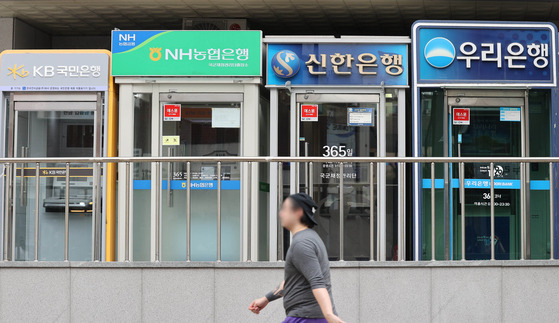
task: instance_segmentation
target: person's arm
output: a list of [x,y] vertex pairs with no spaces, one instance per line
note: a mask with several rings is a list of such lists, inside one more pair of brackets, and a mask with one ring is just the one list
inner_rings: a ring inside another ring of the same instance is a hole
[[333,313],[332,302],[329,294],[326,288],[318,288],[312,290],[313,294],[317,301],[326,320],[330,323],[345,323]]
[[276,288],[265,295],[265,298],[270,302],[271,302],[278,299],[283,297],[284,295],[284,287],[285,281],[282,281]]
[[285,281],[282,281],[275,289],[266,294],[266,296],[256,299],[250,304],[249,308],[253,313],[258,314],[262,309],[266,307],[268,303],[283,297],[284,295],[284,285]]

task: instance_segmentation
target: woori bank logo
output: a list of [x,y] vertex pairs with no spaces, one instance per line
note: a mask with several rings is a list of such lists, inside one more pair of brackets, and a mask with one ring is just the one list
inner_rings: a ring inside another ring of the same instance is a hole
[[424,52],[424,56],[427,62],[432,66],[440,69],[448,67],[454,60],[456,55],[456,51],[454,46],[448,39],[441,37],[437,37],[432,39],[425,45]]
[[289,50],[281,50],[272,57],[271,64],[272,69],[275,75],[282,78],[288,78],[292,77],[298,73],[300,66],[300,60],[298,56],[293,51]]

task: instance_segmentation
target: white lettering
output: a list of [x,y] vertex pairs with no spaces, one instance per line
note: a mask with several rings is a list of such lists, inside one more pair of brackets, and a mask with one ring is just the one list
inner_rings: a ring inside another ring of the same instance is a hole
[[44,66],[44,77],[53,77],[54,75],[54,66]]
[[170,49],[165,49],[165,60],[169,60],[169,56],[171,56],[172,59],[177,60],[178,60],[178,51],[176,48],[174,51],[174,56],[173,53]]
[[42,71],[41,71],[43,67],[44,66],[33,66],[33,77],[40,76],[38,77],[43,77]]

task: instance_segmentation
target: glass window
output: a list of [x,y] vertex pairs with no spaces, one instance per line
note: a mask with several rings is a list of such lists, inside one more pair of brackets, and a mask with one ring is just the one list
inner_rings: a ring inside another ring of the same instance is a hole
[[[64,260],[64,232],[66,185],[66,164],[61,163],[40,164],[39,177],[38,196],[36,196],[36,164],[17,165],[15,180],[15,198],[14,207],[15,231],[14,260],[33,260],[35,251],[35,203],[38,202],[39,208],[38,260]],[[16,111],[15,115],[14,144],[14,157],[94,157],[94,111]],[[92,257],[92,240],[93,169],[91,164],[70,164],[69,197],[69,260],[90,261]]]
[[[133,180],[133,210],[132,214],[133,218],[133,259],[136,261],[150,261],[151,211],[151,163],[134,163]],[[134,96],[134,157],[148,157],[152,156],[151,142],[152,104],[152,93],[136,93]]]
[[[216,162],[191,163],[191,259],[197,261],[215,261],[217,256],[217,176],[221,177],[221,222],[222,260],[240,261],[240,203],[241,171],[239,163],[223,162],[219,174]],[[241,108],[239,103],[204,103],[196,104],[174,102],[162,104],[162,156],[239,156],[240,152]],[[161,196],[162,220],[162,260],[186,260],[186,186],[187,164],[183,162],[165,164],[162,172],[163,182]]]
[[[313,196],[318,203],[317,218],[319,225],[315,228],[325,243],[330,260],[339,260],[340,254],[340,207],[343,213],[344,225],[344,260],[370,260],[371,218],[371,202],[376,208],[376,201],[370,201],[370,192],[371,188],[369,180],[369,164],[349,163],[344,164],[343,173],[343,205],[340,205],[340,170],[339,163],[313,163],[313,184],[312,188]],[[308,104],[317,106],[318,114],[316,121],[300,121],[300,156],[337,157],[364,157],[377,156],[377,103],[366,102],[328,103]],[[301,182],[301,191],[305,191],[307,185],[303,174]],[[301,103],[300,108],[304,109],[307,103]]]

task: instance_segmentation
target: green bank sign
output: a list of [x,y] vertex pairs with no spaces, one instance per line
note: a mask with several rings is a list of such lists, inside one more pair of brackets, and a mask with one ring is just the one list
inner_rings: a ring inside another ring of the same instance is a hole
[[112,66],[111,71],[113,76],[262,76],[262,58],[261,31],[119,31],[112,31]]

